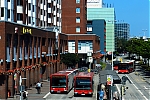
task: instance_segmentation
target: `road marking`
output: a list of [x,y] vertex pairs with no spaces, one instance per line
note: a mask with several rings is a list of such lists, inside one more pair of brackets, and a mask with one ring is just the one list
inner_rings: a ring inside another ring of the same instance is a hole
[[146,86],[142,86],[147,90],[148,88]]
[[[117,89],[119,93],[120,95],[121,93],[121,92],[118,85],[116,84]],[[123,98],[122,96],[122,100],[126,100]]]
[[50,93],[49,91],[43,98],[44,99],[48,98],[47,97]]
[[146,100],[148,100],[144,95],[137,87],[127,75],[125,76],[128,77],[128,78],[134,86],[138,91],[145,99]]

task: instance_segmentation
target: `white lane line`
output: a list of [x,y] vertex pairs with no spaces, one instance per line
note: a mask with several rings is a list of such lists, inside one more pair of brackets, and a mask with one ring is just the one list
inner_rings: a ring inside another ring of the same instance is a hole
[[146,86],[142,86],[147,90],[148,88]]
[[[117,89],[119,93],[120,95],[121,93],[119,86],[116,84]],[[123,98],[122,96],[122,100],[126,100]]]
[[47,97],[50,93],[49,91],[43,98],[44,99],[48,98]]
[[133,85],[138,91],[145,99],[146,100],[148,100],[144,95],[137,87],[127,75],[125,76],[128,77],[128,78],[131,82]]

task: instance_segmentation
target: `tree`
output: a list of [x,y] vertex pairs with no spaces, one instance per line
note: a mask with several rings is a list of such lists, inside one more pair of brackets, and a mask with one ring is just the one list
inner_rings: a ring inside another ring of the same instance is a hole
[[79,59],[78,55],[73,53],[65,53],[67,54],[63,54],[62,57],[61,62],[65,64],[67,67],[68,69],[68,67],[72,67],[72,68],[78,63]]
[[122,51],[126,51],[127,40],[120,38],[122,39],[117,38],[116,40],[117,46],[117,51],[118,53],[122,53]]

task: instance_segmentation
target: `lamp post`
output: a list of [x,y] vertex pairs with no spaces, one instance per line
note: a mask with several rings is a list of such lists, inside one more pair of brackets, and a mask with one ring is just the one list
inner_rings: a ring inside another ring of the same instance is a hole
[[[113,38],[112,36],[112,70],[114,70],[113,67],[113,51],[114,51],[113,47],[114,45]],[[114,23],[118,21],[114,20],[108,20],[108,22],[112,22],[113,25]],[[113,32],[112,31],[112,35],[113,37]],[[113,26],[113,28],[114,28],[114,27]]]
[[146,29],[142,29],[142,30],[144,33],[143,39],[146,39],[145,32],[148,30]]

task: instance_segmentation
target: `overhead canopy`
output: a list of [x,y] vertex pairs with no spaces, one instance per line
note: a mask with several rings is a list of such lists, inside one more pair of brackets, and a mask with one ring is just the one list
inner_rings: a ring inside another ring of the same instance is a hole
[[99,78],[99,83],[102,84],[106,84],[107,80],[107,75],[112,75],[113,77],[113,84],[121,84],[121,80],[117,73],[115,71],[109,70],[102,70],[104,71],[100,71]]

